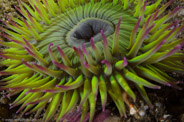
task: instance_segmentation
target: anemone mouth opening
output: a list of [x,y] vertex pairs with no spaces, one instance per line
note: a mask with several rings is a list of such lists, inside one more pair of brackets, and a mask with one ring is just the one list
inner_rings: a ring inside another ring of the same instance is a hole
[[104,33],[107,37],[108,36],[114,33],[114,25],[110,22],[105,20],[99,19],[93,18],[95,19],[88,19],[81,22],[72,30],[69,36],[69,38],[70,38],[68,42],[70,43],[68,44],[75,47],[82,46],[82,45],[84,42],[86,46],[88,46],[90,45],[90,41],[93,36],[94,42],[102,41],[100,40],[102,40],[101,31],[102,29]]

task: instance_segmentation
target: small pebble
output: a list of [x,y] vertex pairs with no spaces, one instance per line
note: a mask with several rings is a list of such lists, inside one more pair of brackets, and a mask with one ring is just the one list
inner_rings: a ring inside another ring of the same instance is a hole
[[148,110],[149,107],[147,106],[149,105],[145,105],[144,108],[145,111]]
[[160,108],[162,106],[161,103],[156,102],[155,105]]
[[130,115],[132,115],[136,114],[136,110],[132,107],[130,109]]
[[5,97],[1,97],[0,99],[0,103],[5,104],[9,103],[8,102],[8,99]]
[[140,110],[139,113],[139,114],[142,118],[145,114],[145,111],[144,110]]
[[178,14],[180,16],[184,15],[184,9],[181,9]]
[[171,116],[169,115],[169,113],[168,115],[164,115],[163,118],[166,119]]

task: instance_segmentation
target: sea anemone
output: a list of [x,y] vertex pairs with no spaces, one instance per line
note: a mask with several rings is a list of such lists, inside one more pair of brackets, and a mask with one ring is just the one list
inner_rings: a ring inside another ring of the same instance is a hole
[[157,8],[160,4],[162,0],[157,0],[154,4],[149,3],[145,0],[28,0],[30,5],[18,0],[20,8],[14,6],[20,14],[20,18],[9,18],[9,22],[4,22],[8,29],[0,27],[5,34],[1,35],[9,41],[0,41],[0,45],[7,47],[1,50],[0,55],[4,60],[0,62],[0,66],[7,66],[7,69],[0,72],[1,76],[8,76],[1,80],[1,90],[8,90],[8,96],[19,95],[16,99],[10,106],[10,108],[21,105],[17,113],[21,112],[21,115],[27,115],[36,112],[35,116],[39,115],[46,107],[46,111],[42,121],[49,121],[52,117],[56,116],[56,121],[60,121],[77,107],[77,110],[81,112],[81,121],[83,121],[89,110],[90,114],[90,121],[94,119],[96,103],[101,100],[102,109],[104,112],[108,98],[110,98],[115,104],[121,116],[126,116],[124,101],[129,105],[129,101],[135,101],[136,97],[134,91],[137,90],[143,98],[151,107],[152,105],[148,97],[144,87],[155,89],[160,89],[160,84],[169,86],[180,89],[177,85],[178,81],[167,74],[167,72],[175,72],[180,73],[184,72],[184,65],[181,61],[184,59],[184,55],[180,49],[184,43],[183,39],[176,38],[184,28],[184,26],[179,26],[179,21],[167,22],[175,16],[180,7],[177,8],[165,15],[163,13],[173,0],[170,1],[158,9]]

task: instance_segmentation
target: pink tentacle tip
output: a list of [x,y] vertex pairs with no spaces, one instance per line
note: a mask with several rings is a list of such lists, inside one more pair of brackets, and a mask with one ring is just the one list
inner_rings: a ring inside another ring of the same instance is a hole
[[177,10],[173,12],[175,12],[182,8],[183,7],[179,6],[178,7],[177,6],[175,10]]
[[79,56],[83,56],[83,53],[80,47],[78,47],[78,50]]
[[177,81],[176,84],[184,84],[184,81]]
[[15,108],[14,107],[14,106],[10,106],[9,109]]
[[109,62],[106,60],[102,60],[101,62],[102,64],[106,64],[107,67],[110,67],[110,62]]
[[57,45],[57,48],[59,48],[59,45]]
[[27,14],[29,14],[28,17],[30,14],[29,13],[28,10],[25,10]]
[[[76,51],[76,47],[73,46],[72,48],[75,52]],[[57,44],[57,46],[58,46],[58,45]]]
[[32,54],[32,53],[26,46],[22,46],[29,52],[27,53]]
[[106,47],[107,45],[107,40],[105,35],[103,31],[104,30],[101,30],[101,34],[103,39],[103,43]]
[[138,22],[139,24],[142,18],[142,16],[140,16],[138,20]]
[[146,7],[147,1],[148,0],[145,0],[145,3],[144,3]]
[[95,97],[95,101],[97,101],[97,94]]
[[88,62],[85,62],[83,63],[86,68],[88,68],[90,66],[86,63]]
[[79,45],[78,48],[77,48],[80,54],[81,53],[82,53],[81,47]]
[[72,47],[72,48],[77,55],[78,55],[78,49],[76,47]]
[[53,47],[53,43],[50,43],[49,45],[49,49],[52,45]]
[[28,91],[24,94],[26,95],[30,92]]
[[101,63],[103,64],[107,62],[107,60],[102,60]]
[[169,83],[165,84],[170,87],[171,87],[171,84]]
[[182,45],[180,44],[176,46],[176,49],[181,49],[182,47]]
[[88,54],[87,53],[85,46],[85,43],[82,44],[82,49],[84,53],[84,54]]
[[25,115],[29,115],[29,113],[25,113]]
[[36,64],[38,63],[32,62],[33,65],[38,66],[40,66]]
[[52,60],[52,63],[54,64],[58,63],[56,61]]
[[81,107],[78,107],[76,111],[79,112],[81,112]]
[[159,87],[156,87],[156,89],[161,89],[161,86],[157,86]]
[[105,112],[105,108],[104,109],[103,107],[102,112]]
[[44,93],[48,91],[47,90],[43,90]]
[[8,90],[11,91],[9,90],[13,90],[13,88],[9,88]]
[[128,63],[126,57],[124,57],[123,64],[123,66],[127,66]]
[[165,43],[166,42],[166,38],[165,40],[163,40],[161,44]]
[[64,119],[65,114],[61,119],[60,117],[60,121],[66,120],[67,122],[67,119]]
[[156,48],[157,51],[166,41],[167,40],[163,40]]
[[101,32],[102,35],[104,33],[102,29]]
[[95,50],[96,48],[93,37],[92,37],[90,41],[92,49]]
[[[178,25],[180,21],[179,21],[177,18],[173,24],[171,24],[171,27]],[[169,27],[170,27],[170,26],[169,25]]]
[[119,29],[122,19],[122,17],[120,17],[119,21],[117,26],[118,26]]
[[26,105],[29,105],[31,103],[26,103]]
[[28,41],[23,37],[22,38],[24,42],[26,42]]

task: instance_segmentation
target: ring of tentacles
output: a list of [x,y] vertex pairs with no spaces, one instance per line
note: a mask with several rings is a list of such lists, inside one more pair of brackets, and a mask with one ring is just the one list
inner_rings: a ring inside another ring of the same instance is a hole
[[21,105],[20,109],[16,112],[27,115],[36,112],[35,116],[38,116],[46,107],[46,111],[43,120],[48,121],[55,116],[57,121],[59,121],[77,107],[81,114],[81,121],[83,121],[89,110],[90,122],[94,118],[95,112],[96,102],[100,101],[104,111],[107,102],[107,98],[112,99],[116,106],[121,116],[126,116],[124,101],[125,103],[124,95],[135,101],[136,97],[133,90],[138,90],[145,101],[151,106],[152,105],[147,95],[144,87],[159,89],[161,88],[159,84],[170,86],[180,89],[177,85],[178,81],[173,78],[168,76],[166,72],[184,72],[183,65],[181,61],[184,57],[184,55],[180,50],[183,43],[183,39],[178,39],[177,36],[184,28],[184,26],[179,26],[179,21],[168,22],[176,13],[181,7],[177,8],[165,15],[163,15],[164,10],[174,1],[170,1],[158,9],[157,8],[162,0],[157,0],[153,5],[144,0],[100,0],[57,0],[57,3],[53,0],[29,0],[29,5],[18,0],[21,8],[15,7],[20,14],[20,18],[10,18],[8,22],[4,22],[8,28],[0,28],[6,33],[2,35],[9,41],[0,41],[0,44],[7,47],[1,50],[0,55],[4,59],[0,64],[8,68],[0,72],[0,75],[8,76],[1,80],[1,90],[8,90],[8,97],[18,95],[15,101],[11,104],[11,108]]

